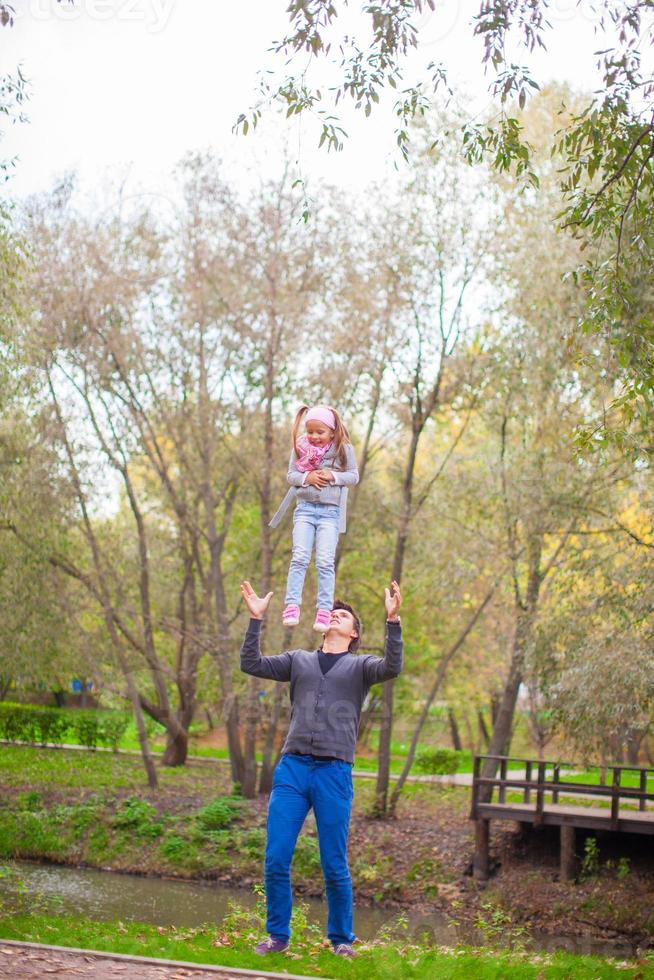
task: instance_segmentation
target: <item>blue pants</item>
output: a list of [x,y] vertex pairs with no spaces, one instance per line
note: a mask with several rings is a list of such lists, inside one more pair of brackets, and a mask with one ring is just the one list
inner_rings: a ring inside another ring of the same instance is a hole
[[318,584],[317,595],[317,608],[331,610],[333,605],[335,580],[335,554],[339,536],[340,516],[340,506],[300,500],[296,506],[293,519],[293,545],[288,577],[285,604],[301,604],[304,582],[315,542]]
[[343,761],[321,761],[309,756],[284,754],[276,767],[268,809],[265,863],[265,884],[267,911],[267,931],[273,938],[289,941],[292,904],[290,866],[298,835],[309,810],[313,807],[317,825],[321,864],[325,882],[328,907],[327,935],[333,944],[350,943],[354,940],[352,887],[347,858],[347,846],[352,799],[353,795],[351,765]]

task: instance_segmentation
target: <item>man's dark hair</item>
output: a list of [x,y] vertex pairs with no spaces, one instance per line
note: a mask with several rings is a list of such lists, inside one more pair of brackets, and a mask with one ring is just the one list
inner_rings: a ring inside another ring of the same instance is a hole
[[333,605],[332,609],[341,609],[350,613],[354,620],[354,627],[357,632],[357,636],[351,639],[348,648],[348,652],[352,653],[356,653],[361,641],[362,628],[362,624],[360,619],[351,606],[347,603],[340,600],[336,600]]

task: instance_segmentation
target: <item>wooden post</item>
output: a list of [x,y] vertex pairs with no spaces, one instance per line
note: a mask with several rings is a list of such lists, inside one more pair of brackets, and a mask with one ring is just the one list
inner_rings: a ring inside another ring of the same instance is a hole
[[543,819],[544,795],[544,785],[546,777],[546,763],[542,761],[538,761],[538,781],[536,793],[536,810],[534,816],[534,827],[538,827],[542,825]]
[[646,811],[646,800],[645,795],[647,791],[647,769],[640,769],[640,775],[639,788],[642,795],[639,800],[639,811]]
[[482,758],[477,755],[474,757],[473,768],[471,809],[470,818],[475,820],[477,817],[477,809],[479,790],[479,780],[481,769],[481,764]]
[[500,782],[498,798],[498,802],[502,804],[505,803],[506,789],[504,782],[507,778],[507,758],[502,758],[500,762]]
[[[532,761],[527,759],[525,766],[525,782],[530,783],[532,779]],[[531,791],[528,785],[524,791],[524,801],[526,804],[530,803],[531,797]]]
[[611,791],[611,808],[610,829],[615,832],[618,828],[619,811],[620,797],[620,781],[621,771],[618,766],[613,769],[613,775]]
[[489,840],[490,820],[485,818],[480,818],[476,820],[475,838],[475,852],[473,860],[473,876],[475,880],[480,882],[487,881],[489,876]]
[[575,877],[576,867],[575,842],[575,829],[573,825],[567,824],[560,825],[560,880],[566,882],[571,880]]
[[[560,780],[560,765],[555,763],[553,773],[553,784],[558,784]],[[558,804],[559,796],[559,792],[557,788],[555,788],[552,793],[552,804]]]

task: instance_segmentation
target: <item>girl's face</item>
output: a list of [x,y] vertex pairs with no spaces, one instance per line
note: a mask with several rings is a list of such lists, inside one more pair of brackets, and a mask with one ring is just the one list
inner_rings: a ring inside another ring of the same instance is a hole
[[328,444],[332,439],[334,432],[331,428],[324,423],[317,420],[310,420],[305,425],[307,437],[312,446],[323,446]]

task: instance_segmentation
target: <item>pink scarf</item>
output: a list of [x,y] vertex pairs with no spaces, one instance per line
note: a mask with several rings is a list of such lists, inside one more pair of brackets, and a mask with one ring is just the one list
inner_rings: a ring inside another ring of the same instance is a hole
[[301,472],[306,472],[320,468],[325,457],[332,445],[331,442],[322,446],[315,446],[311,444],[306,436],[301,436],[297,441],[297,454],[296,467]]

